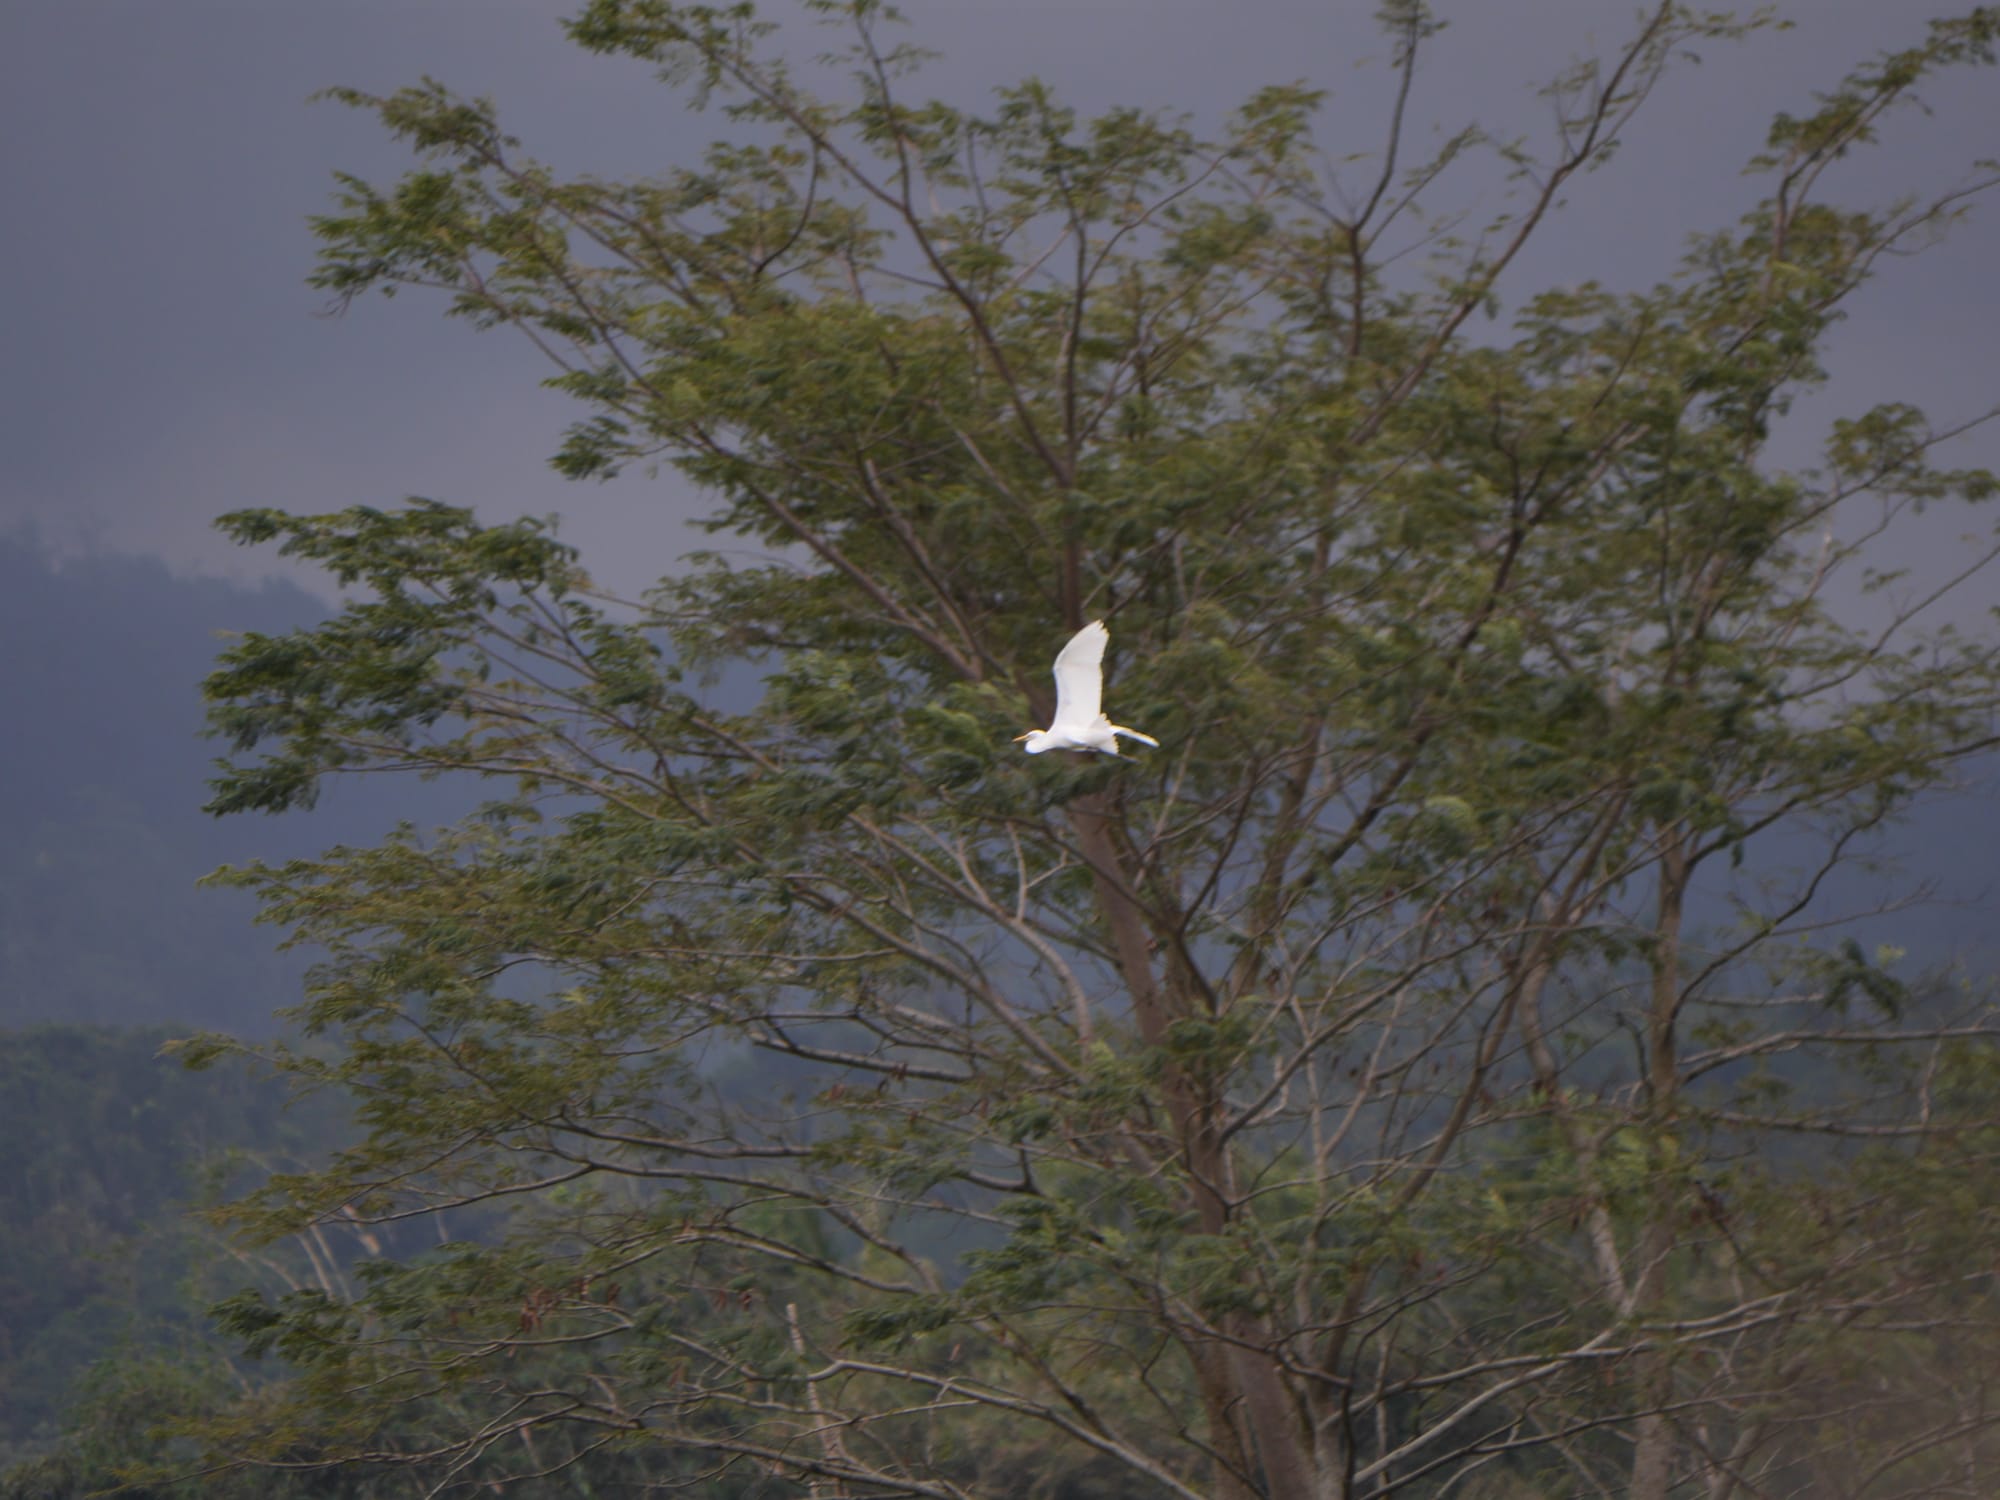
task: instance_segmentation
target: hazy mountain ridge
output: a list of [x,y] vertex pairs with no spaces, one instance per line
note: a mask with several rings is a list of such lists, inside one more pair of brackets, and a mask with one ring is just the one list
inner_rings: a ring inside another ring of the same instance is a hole
[[222,747],[202,736],[201,682],[232,631],[282,632],[323,618],[326,604],[291,584],[245,587],[225,580],[177,577],[156,560],[108,554],[55,560],[30,533],[18,532],[0,539],[0,701],[11,708],[0,739],[0,1027],[47,1021],[270,1030],[273,1010],[296,997],[299,962],[274,952],[276,933],[252,927],[253,903],[242,893],[199,888],[200,878],[225,862],[306,852],[340,840],[373,840],[394,819],[392,803],[372,788],[339,787],[310,818],[217,820],[202,811],[211,764]]

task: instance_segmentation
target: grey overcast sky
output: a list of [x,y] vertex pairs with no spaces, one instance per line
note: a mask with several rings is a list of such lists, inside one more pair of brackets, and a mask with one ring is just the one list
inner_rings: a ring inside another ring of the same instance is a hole
[[[693,113],[637,66],[580,53],[559,33],[565,6],[490,0],[156,0],[0,0],[0,287],[6,314],[0,344],[0,532],[27,521],[56,546],[155,554],[179,570],[249,576],[268,560],[237,555],[208,528],[215,513],[250,503],[318,510],[425,494],[500,516],[555,511],[599,578],[621,590],[642,587],[693,541],[679,523],[694,502],[672,477],[573,487],[545,466],[570,406],[536,386],[543,371],[525,346],[448,321],[420,297],[362,303],[342,320],[318,316],[307,216],[325,207],[336,168],[385,181],[407,164],[367,117],[306,97],[332,83],[384,90],[431,73],[462,92],[492,95],[531,151],[561,168],[624,175],[692,159],[723,120]],[[1085,111],[1120,103],[1186,111],[1211,123],[1261,83],[1302,79],[1334,91],[1321,141],[1336,154],[1378,145],[1387,50],[1357,0],[909,0],[915,39],[946,54],[922,80],[926,91],[977,107],[995,86],[1037,74]],[[1588,278],[1638,285],[1669,269],[1687,234],[1730,220],[1753,192],[1737,172],[1776,108],[1804,109],[1853,62],[1919,37],[1926,6],[1897,0],[1795,0],[1795,32],[1710,49],[1702,65],[1670,76],[1612,169],[1583,180],[1513,291]],[[1922,260],[1895,264],[1833,340],[1834,387],[1800,413],[1799,440],[1832,414],[1893,395],[1915,400],[1943,422],[2000,404],[2000,200]],[[1423,62],[1412,114],[1422,133],[1476,119],[1535,132],[1548,120],[1532,89],[1571,57],[1610,48],[1631,31],[1637,8],[1618,0],[1439,0],[1450,25]],[[2000,76],[1987,69],[1951,78],[1838,183],[1842,195],[1867,203],[1946,185],[1976,156],[2000,156]],[[1473,168],[1456,182],[1462,204],[1496,208],[1499,173]],[[2000,463],[2000,440],[1985,432],[1961,445],[1958,461]]]

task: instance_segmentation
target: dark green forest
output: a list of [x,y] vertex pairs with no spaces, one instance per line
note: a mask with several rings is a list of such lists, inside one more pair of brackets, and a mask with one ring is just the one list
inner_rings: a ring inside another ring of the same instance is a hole
[[0,1169],[0,1448],[9,1466],[53,1448],[96,1363],[173,1355],[209,1344],[204,1309],[249,1268],[232,1262],[219,1236],[199,1230],[188,1211],[246,1177],[310,1161],[345,1129],[345,1104],[325,1099],[316,1107],[289,1107],[286,1090],[237,1068],[194,1077],[161,1052],[176,1032],[150,1024],[121,1027],[46,1024],[0,1033],[0,1128],[9,1147]]

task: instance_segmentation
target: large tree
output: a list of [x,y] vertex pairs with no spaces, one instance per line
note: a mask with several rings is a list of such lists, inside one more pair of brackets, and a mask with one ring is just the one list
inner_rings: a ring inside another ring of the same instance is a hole
[[[750,7],[594,0],[569,25],[582,47],[643,59],[738,127],[699,167],[640,181],[564,180],[523,153],[489,108],[429,83],[381,98],[348,92],[424,159],[390,188],[345,178],[316,281],[340,298],[425,287],[477,324],[525,332],[585,410],[555,460],[578,478],[654,463],[677,470],[733,545],[669,575],[642,603],[607,599],[548,529],[426,502],[328,515],[237,512],[226,529],[329,569],[351,602],[322,627],[235,643],[209,684],[214,727],[236,746],[215,810],[283,810],[339,772],[483,779],[493,800],[457,826],[235,875],[322,958],[298,1016],[340,1045],[277,1055],[305,1081],[354,1091],[366,1140],[239,1207],[250,1233],[367,1226],[488,1204],[487,1231],[366,1267],[355,1291],[236,1299],[227,1325],[287,1360],[288,1386],[210,1429],[219,1454],[272,1464],[411,1464],[445,1487],[607,1463],[704,1492],[849,1496],[1875,1495],[1989,1492],[2000,1480],[1994,1011],[1950,976],[1918,983],[1843,924],[1832,876],[1995,736],[1995,640],[1926,626],[1925,612],[1994,556],[1980,541],[1933,584],[1884,581],[1877,546],[1920,510],[1985,501],[1996,481],[1933,456],[1947,432],[1904,404],[1836,421],[1816,468],[1781,471],[1765,448],[1847,300],[1994,180],[1879,209],[1835,205],[1836,168],[1942,69],[1991,62],[2000,12],[1936,22],[1775,123],[1753,162],[1763,200],[1647,289],[1517,287],[1519,253],[1616,148],[1677,56],[1743,26],[1668,0],[1616,51],[1558,77],[1546,142],[1458,134],[1420,161],[1406,124],[1431,17],[1415,2],[1384,6],[1400,85],[1370,166],[1314,140],[1316,92],[1266,89],[1216,139],[1133,110],[1082,121],[1030,82],[982,114],[908,92],[916,60],[874,0],[825,0],[848,91],[810,94]],[[1007,739],[1050,712],[1049,663],[1070,630],[1108,620],[1110,707],[1163,742],[1129,762],[1013,752]],[[1482,159],[1521,188],[1476,231],[1441,197]]]

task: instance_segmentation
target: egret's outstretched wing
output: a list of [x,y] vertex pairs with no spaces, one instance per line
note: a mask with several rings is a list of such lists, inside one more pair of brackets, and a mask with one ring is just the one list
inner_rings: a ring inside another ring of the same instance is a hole
[[1102,661],[1109,633],[1101,620],[1086,626],[1070,639],[1056,659],[1053,670],[1057,688],[1057,706],[1050,732],[1054,734],[1081,734],[1094,726],[1100,715],[1102,680]]

